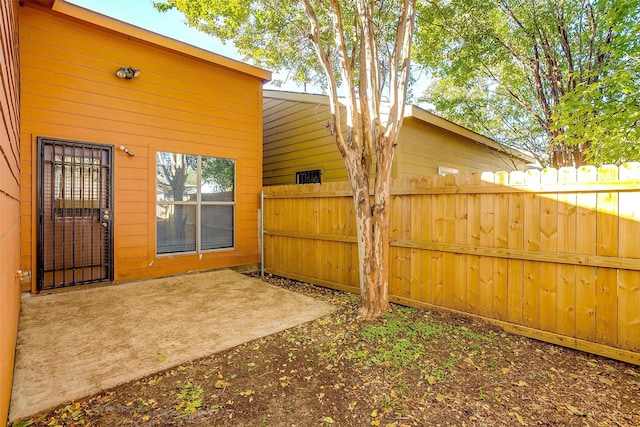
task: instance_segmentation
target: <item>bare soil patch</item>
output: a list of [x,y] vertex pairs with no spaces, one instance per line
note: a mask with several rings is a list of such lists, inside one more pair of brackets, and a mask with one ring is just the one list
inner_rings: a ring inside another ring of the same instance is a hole
[[266,277],[267,282],[335,304],[337,309],[329,316],[142,379],[16,422],[12,426],[238,426],[444,426],[545,425],[640,426],[640,367],[509,334],[486,323],[445,313],[395,306],[392,313],[376,321],[366,321],[357,317],[357,296],[276,277]]

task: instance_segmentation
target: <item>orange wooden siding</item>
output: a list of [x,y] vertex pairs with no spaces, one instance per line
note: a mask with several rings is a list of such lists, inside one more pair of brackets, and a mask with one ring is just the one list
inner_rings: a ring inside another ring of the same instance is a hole
[[[23,168],[31,173],[24,176],[24,186],[31,189],[22,206],[23,214],[28,220],[23,223],[22,266],[35,271],[35,212],[37,163],[36,142],[39,136],[103,144],[114,146],[114,240],[115,280],[120,281],[168,275],[188,271],[258,263],[258,223],[259,193],[261,186],[262,88],[263,78],[232,69],[70,17],[35,7],[25,7],[21,12],[20,28],[22,93],[22,129]],[[156,154],[160,151],[174,152],[236,159],[236,201],[235,246],[233,250],[202,254],[155,257]],[[124,65],[141,69],[140,77],[130,80],[116,78],[115,71]],[[118,149],[125,145],[135,156],[131,157]]]
[[16,274],[20,266],[20,161],[19,138],[19,85],[18,14],[17,1],[2,1],[0,5],[0,91],[0,246],[0,255],[3,259],[0,263],[0,420],[6,420],[8,414],[19,311],[19,287],[16,280]]

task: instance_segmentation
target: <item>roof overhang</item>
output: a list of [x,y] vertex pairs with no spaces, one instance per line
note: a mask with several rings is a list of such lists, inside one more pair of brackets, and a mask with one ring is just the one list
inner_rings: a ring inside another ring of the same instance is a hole
[[123,35],[130,39],[134,39],[207,62],[233,70],[260,79],[264,82],[271,80],[271,72],[191,45],[115,19],[76,5],[63,0],[20,0],[21,7],[26,4],[43,7],[76,20]]

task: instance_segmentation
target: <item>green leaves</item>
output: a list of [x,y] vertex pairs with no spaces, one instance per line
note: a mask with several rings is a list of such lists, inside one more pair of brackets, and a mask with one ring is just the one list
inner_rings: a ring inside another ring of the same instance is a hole
[[624,60],[615,60],[609,57],[607,67],[612,67],[605,76],[593,77],[593,82],[579,85],[572,91],[564,96],[561,103],[555,108],[553,117],[554,121],[553,128],[562,132],[557,140],[572,146],[584,146],[588,160],[593,164],[620,163],[640,160],[640,101],[637,96],[640,91],[640,48],[636,45],[634,51],[626,52]]
[[[637,35],[640,30],[640,6],[638,0],[599,0],[575,2],[523,2],[512,0],[430,0],[422,3],[416,35],[416,60],[431,70],[434,79],[424,98],[446,117],[503,143],[530,151],[542,163],[554,163],[556,167],[574,159],[573,151],[577,151],[579,163],[583,149],[591,162],[618,162],[638,159],[638,94],[640,90]],[[550,154],[551,147],[563,156]]]
[[185,415],[194,414],[202,404],[202,398],[204,391],[200,385],[193,384],[189,381],[182,387],[176,397],[178,402],[176,410],[184,412]]

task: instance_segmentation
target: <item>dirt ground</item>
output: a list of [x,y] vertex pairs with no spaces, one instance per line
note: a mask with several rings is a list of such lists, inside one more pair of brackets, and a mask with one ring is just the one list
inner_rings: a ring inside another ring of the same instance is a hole
[[357,296],[276,277],[266,277],[268,282],[332,303],[338,308],[329,316],[142,379],[16,422],[13,426],[258,426],[491,426],[516,425],[640,426],[640,367],[509,334],[485,323],[444,313],[395,306],[392,313],[377,321],[365,321],[357,317]]

